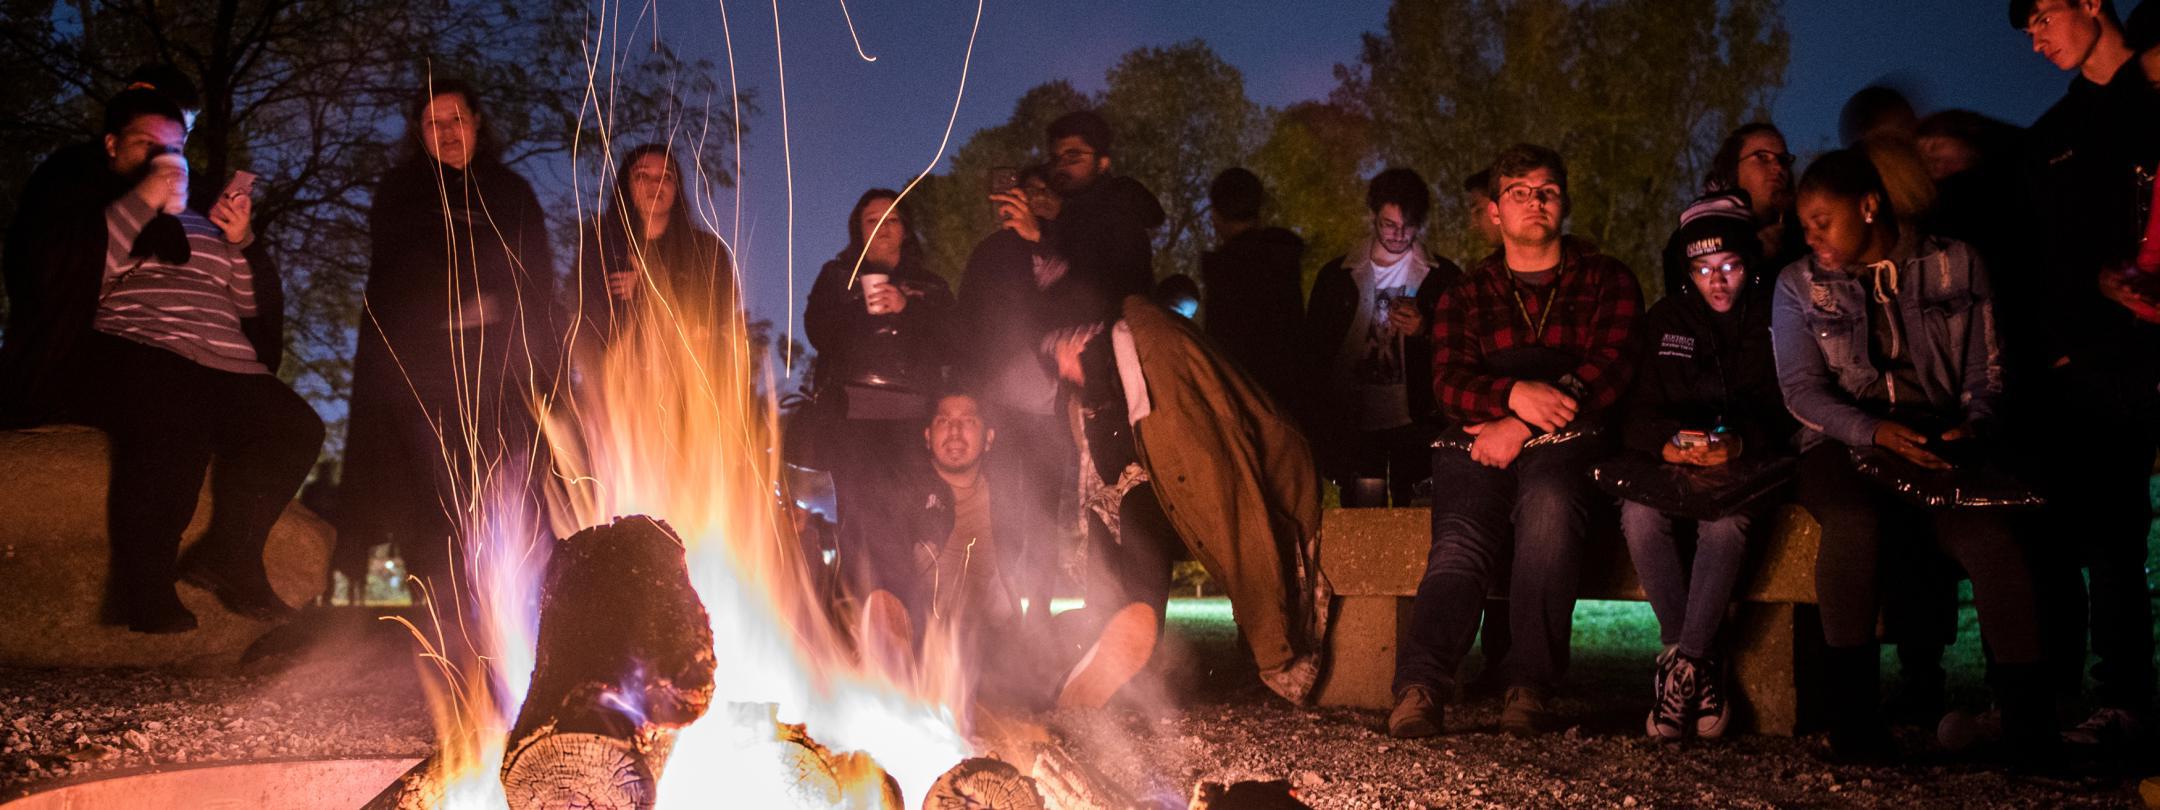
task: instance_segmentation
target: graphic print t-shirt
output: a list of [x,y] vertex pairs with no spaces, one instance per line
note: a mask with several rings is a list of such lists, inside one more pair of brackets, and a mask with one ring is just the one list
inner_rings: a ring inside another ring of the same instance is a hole
[[1352,351],[1351,381],[1355,388],[1359,428],[1368,431],[1400,427],[1413,421],[1409,411],[1404,360],[1404,340],[1391,326],[1389,314],[1396,299],[1415,297],[1428,269],[1411,254],[1406,254],[1391,266],[1372,265],[1371,286],[1366,290],[1348,342]]

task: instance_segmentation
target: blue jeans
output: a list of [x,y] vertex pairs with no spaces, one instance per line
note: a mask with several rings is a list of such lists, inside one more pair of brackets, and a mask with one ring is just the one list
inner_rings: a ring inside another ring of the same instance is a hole
[[1746,548],[1752,516],[1744,511],[1713,521],[1694,521],[1696,538],[1692,561],[1682,559],[1682,547],[1674,532],[1676,518],[1650,507],[1630,501],[1621,501],[1621,526],[1641,585],[1661,626],[1661,642],[1694,659],[1709,655],[1746,558]]
[[1433,467],[1432,547],[1414,602],[1411,629],[1398,654],[1394,686],[1397,693],[1414,684],[1451,692],[1461,663],[1473,641],[1488,590],[1505,580],[1512,645],[1504,661],[1508,685],[1553,688],[1566,668],[1583,545],[1591,507],[1602,498],[1587,477],[1588,466],[1607,451],[1596,438],[1581,438],[1561,444],[1525,449],[1507,469],[1486,468],[1460,450],[1435,449]]

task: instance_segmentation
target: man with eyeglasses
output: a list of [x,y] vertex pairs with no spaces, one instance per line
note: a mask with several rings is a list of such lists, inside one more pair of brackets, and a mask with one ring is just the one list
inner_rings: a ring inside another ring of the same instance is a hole
[[[1793,221],[1793,168],[1797,158],[1788,150],[1786,139],[1776,126],[1767,122],[1754,122],[1742,126],[1727,136],[1714,156],[1705,187],[1707,192],[1740,191],[1745,193],[1758,229],[1757,237],[1762,246],[1767,272],[1773,272],[1804,257],[1808,250],[1796,227],[1788,227]],[[1668,292],[1674,288],[1675,278],[1666,278]]]
[[[2033,50],[2060,69],[2077,73],[2066,92],[2028,131],[2026,153],[2039,221],[2038,265],[2004,282],[2006,301],[2031,300],[2038,329],[2022,337],[2027,351],[2013,358],[2010,373],[2036,397],[2024,429],[2037,485],[2050,500],[2049,535],[2070,540],[2065,552],[2036,562],[2045,637],[2066,642],[2085,638],[2088,613],[2099,711],[2065,737],[2075,743],[2133,742],[2150,718],[2155,679],[2151,600],[2145,573],[2150,512],[2147,487],[2154,456],[2154,393],[2160,328],[2141,322],[2102,293],[2105,288],[2123,289],[2121,270],[2137,252],[2160,155],[2160,101],[2153,90],[2154,55],[2133,52],[2108,0],[2012,0],[2008,22],[2030,36]],[[2049,654],[2066,668],[2083,666],[2083,650],[2066,646]],[[2089,601],[2078,567],[2090,567]]]
[[1046,144],[1050,157],[1051,187],[1065,200],[1057,220],[1044,226],[1044,239],[1051,252],[1065,258],[1077,284],[1088,293],[1074,305],[1074,323],[1093,321],[1112,314],[1125,295],[1148,295],[1154,288],[1152,232],[1165,221],[1165,213],[1153,193],[1135,179],[1112,174],[1113,133],[1107,121],[1093,111],[1082,110],[1065,114],[1052,122],[1046,130]]
[[1511,646],[1503,663],[1507,686],[1500,729],[1521,736],[1552,728],[1551,697],[1566,667],[1582,548],[1596,495],[1585,471],[1606,452],[1598,433],[1631,374],[1629,349],[1643,297],[1628,267],[1561,233],[1567,206],[1567,173],[1562,156],[1543,146],[1520,144],[1501,152],[1491,168],[1489,215],[1501,228],[1502,247],[1439,296],[1434,311],[1434,392],[1444,416],[1460,425],[1441,436],[1433,451],[1432,551],[1414,600],[1410,631],[1398,654],[1389,733],[1399,737],[1428,737],[1444,730],[1441,702],[1451,691],[1476,631],[1486,595],[1506,569]]
[[[1370,180],[1366,201],[1373,233],[1346,255],[1334,258],[1318,273],[1308,305],[1308,360],[1318,372],[1317,401],[1306,421],[1322,454],[1322,471],[1341,487],[1343,506],[1369,507],[1409,505],[1415,486],[1430,476],[1430,443],[1439,428],[1430,382],[1431,344],[1427,333],[1433,306],[1441,290],[1461,276],[1458,266],[1428,254],[1419,239],[1430,208],[1431,194],[1423,178],[1407,168],[1389,168]],[[1376,482],[1382,486],[1359,486],[1359,481]]]

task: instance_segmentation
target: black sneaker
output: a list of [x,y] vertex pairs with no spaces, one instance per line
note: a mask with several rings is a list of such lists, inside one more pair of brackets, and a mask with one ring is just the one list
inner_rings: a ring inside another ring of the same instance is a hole
[[1687,731],[1687,713],[1690,707],[1689,688],[1679,677],[1683,659],[1674,648],[1668,648],[1657,657],[1653,675],[1654,704],[1645,721],[1646,732],[1652,737],[1664,741],[1675,741],[1683,738]]
[[1721,659],[1690,659],[1694,673],[1694,690],[1691,708],[1694,732],[1699,738],[1714,739],[1721,737],[1730,723],[1731,704],[1728,698],[1725,666]]

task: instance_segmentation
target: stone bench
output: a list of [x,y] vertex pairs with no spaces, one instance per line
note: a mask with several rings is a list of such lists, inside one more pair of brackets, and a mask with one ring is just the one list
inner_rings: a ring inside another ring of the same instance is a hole
[[[208,665],[234,662],[272,626],[232,614],[202,590],[181,585],[179,595],[201,624],[195,631],[170,635],[145,635],[100,622],[111,553],[106,528],[109,443],[102,432],[87,427],[64,425],[0,433],[0,618],[0,667]],[[323,589],[333,538],[331,527],[295,502],[288,505],[269,538],[264,558],[273,587],[288,604],[303,605]],[[207,481],[193,521],[182,537],[184,549],[208,530],[210,503]]]
[[[1320,564],[1337,596],[1329,643],[1329,663],[1317,693],[1320,704],[1386,709],[1392,705],[1391,685],[1397,650],[1410,622],[1412,601],[1430,548],[1430,512],[1422,508],[1398,509],[1330,509],[1322,518]],[[1801,679],[1813,670],[1809,652],[1819,646],[1819,628],[1814,619],[1814,568],[1819,529],[1803,509],[1786,505],[1752,547],[1750,565],[1735,596],[1736,613],[1724,626],[1736,691],[1736,718],[1742,727],[1769,734],[1791,735],[1801,723]],[[1593,536],[1583,567],[1579,599],[1645,600],[1623,542],[1615,529]]]

